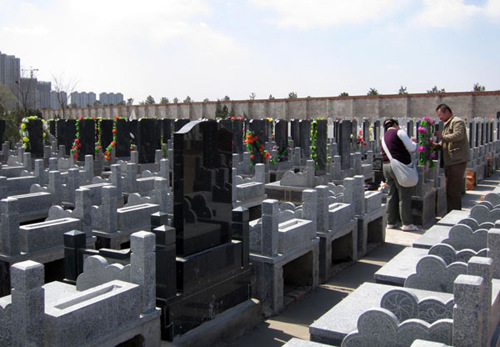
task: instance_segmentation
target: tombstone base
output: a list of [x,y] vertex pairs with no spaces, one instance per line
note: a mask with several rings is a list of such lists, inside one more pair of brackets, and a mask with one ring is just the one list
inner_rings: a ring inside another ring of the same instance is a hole
[[307,287],[313,289],[319,285],[319,239],[313,239],[309,244],[293,250],[284,254],[279,254],[274,257],[269,257],[257,254],[250,254],[250,259],[253,265],[254,273],[252,283],[253,296],[260,300],[262,305],[262,311],[265,316],[270,316],[278,313],[285,308],[285,288],[295,289],[297,287]]
[[218,315],[213,319],[202,324],[198,327],[191,330],[185,334],[174,338],[173,343],[176,346],[187,346],[216,345],[222,341],[232,341],[255,328],[256,325],[262,322],[262,318],[260,302],[255,299],[250,299],[234,307],[229,309]]
[[161,330],[162,340],[172,341],[176,337],[182,335],[206,322],[215,318],[227,310],[250,299],[250,291],[251,269],[247,267],[237,274],[213,285],[206,287],[199,291],[187,296],[180,295],[166,300],[158,299],[157,304],[162,310],[162,323]]
[[422,197],[418,196],[412,196],[412,210],[413,224],[421,226],[429,225],[434,223],[436,215],[436,193],[434,190],[431,192],[426,194]]
[[366,254],[368,247],[368,243],[381,243],[385,241],[385,237],[387,221],[386,205],[383,205],[379,208],[363,215],[356,215],[358,223],[357,249],[359,258]]
[[355,261],[358,259],[357,242],[357,233],[358,227],[357,220],[353,219],[348,223],[338,227],[336,225],[336,231],[318,232],[317,235],[320,239],[319,262],[319,278],[321,283],[324,283],[332,277],[332,273],[336,264]]

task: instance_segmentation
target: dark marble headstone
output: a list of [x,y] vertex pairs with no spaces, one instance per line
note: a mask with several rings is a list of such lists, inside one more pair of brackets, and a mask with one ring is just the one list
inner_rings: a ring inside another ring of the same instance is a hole
[[474,120],[475,128],[475,141],[474,146],[477,147],[479,146],[480,140],[480,126]]
[[131,141],[130,132],[131,134],[130,127],[130,122],[125,119],[116,119],[117,135],[117,141],[115,149],[115,153],[116,157],[130,157],[130,151]]
[[91,155],[95,156],[95,123],[94,119],[81,119],[79,126],[79,138],[81,145],[79,152],[78,159],[80,161],[84,161],[86,155]]
[[155,163],[155,151],[161,148],[160,139],[160,132],[159,121],[156,119],[151,119],[143,118],[138,121],[138,129],[137,146],[140,164],[147,163]]
[[278,158],[277,158],[279,162],[288,161],[288,121],[284,120],[275,120],[275,138],[277,154]]
[[323,174],[326,172],[327,158],[327,120],[317,120],[316,147],[316,156],[315,160],[316,164],[316,174]]
[[376,144],[379,144],[379,142],[381,138],[381,124],[379,120],[378,120],[374,122],[373,132],[374,140]]
[[237,153],[242,154],[244,151],[244,146],[243,148],[244,142],[244,123],[242,119],[234,119],[233,121],[232,119],[233,141],[233,153]]
[[160,120],[161,124],[161,136],[162,134],[163,142],[165,143],[172,138],[173,130],[173,124],[174,120],[172,119],[162,119]]
[[268,139],[269,120],[263,120],[251,119],[248,124],[249,131],[253,132],[253,136],[258,139],[252,144],[253,150],[253,156],[252,160],[253,164],[262,163],[264,162],[263,152],[260,152],[258,148],[260,146],[264,146]]
[[489,124],[489,142],[493,142],[494,140],[494,121],[490,121]]
[[43,128],[43,122],[39,119],[33,119],[28,122],[26,131],[27,129],[29,136],[29,145],[27,151],[31,153],[32,158],[43,158],[44,149]]
[[[222,202],[214,198],[217,194],[214,190],[200,182],[202,176],[209,172],[214,172],[210,176],[218,186],[222,184],[231,191],[232,145],[232,133],[214,120],[192,121],[174,134],[174,217],[173,224],[176,233],[177,295],[169,298],[159,298],[159,304],[162,308],[162,338],[172,340],[174,336],[183,334],[220,313],[245,301],[250,298],[250,277],[251,273],[248,263],[247,235],[240,233],[248,231],[241,220],[245,214],[236,213],[238,221],[233,221],[232,199]],[[237,238],[232,240],[232,230],[234,224],[236,228]]]
[[301,149],[302,157],[308,159],[310,158],[310,145],[311,125],[311,121],[309,120],[300,120],[299,123],[299,128],[300,138],[299,147],[301,147]]
[[476,132],[475,131],[475,125],[474,121],[471,120],[468,125],[469,129],[469,143],[470,147],[474,147],[475,145]]
[[5,120],[1,119],[3,120],[0,120],[0,143],[3,143],[4,140],[3,139],[5,131],[6,125],[6,124]]
[[498,113],[497,111],[496,120],[497,124],[497,128],[496,132],[497,130],[496,139],[499,140],[500,140],[500,110]]
[[414,122],[413,120],[409,120],[407,123],[407,133],[410,138],[414,136]]
[[50,134],[54,136],[56,135],[56,120],[50,120],[49,122],[48,120],[49,130]]
[[61,144],[64,144],[66,149],[66,154],[69,155],[71,151],[73,144],[74,141],[76,137],[76,120],[74,119],[67,119],[63,121],[64,123],[63,129],[64,129],[63,139],[63,143]]
[[291,120],[290,123],[291,133],[291,137],[294,142],[294,146],[298,146],[300,143],[300,135],[299,120]]
[[129,123],[129,134],[131,142],[131,145],[137,145],[138,137],[138,120],[131,120]]
[[484,121],[481,121],[480,130],[480,144],[481,146],[485,144],[485,125]]
[[337,141],[338,147],[338,152],[341,157],[341,169],[344,170],[349,169],[350,165],[351,141],[352,129],[353,125],[351,121],[347,120],[343,120],[338,123],[338,137]]
[[188,119],[175,119],[174,124],[174,132],[176,132],[180,130],[183,126],[190,122],[190,120]]
[[365,142],[368,142],[369,138],[370,126],[371,123],[369,122],[371,121],[365,120],[364,119],[362,127],[363,135]]
[[101,135],[100,133],[101,144],[103,152],[104,152],[109,145],[110,145],[113,140],[113,133],[112,133],[114,120],[104,119],[102,121],[101,119],[100,129]]

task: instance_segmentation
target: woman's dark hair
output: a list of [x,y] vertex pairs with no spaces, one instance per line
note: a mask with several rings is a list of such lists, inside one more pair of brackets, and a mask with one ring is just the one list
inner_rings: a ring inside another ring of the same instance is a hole
[[448,105],[444,104],[441,104],[437,106],[436,111],[440,110],[442,112],[448,111],[451,114],[453,114],[451,109]]
[[387,130],[395,125],[399,125],[398,121],[394,119],[386,119],[384,122],[383,127],[384,125],[384,130],[387,131]]

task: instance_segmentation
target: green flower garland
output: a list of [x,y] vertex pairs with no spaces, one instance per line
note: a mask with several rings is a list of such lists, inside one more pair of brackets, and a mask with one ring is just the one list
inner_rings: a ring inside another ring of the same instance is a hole
[[248,130],[246,133],[246,137],[245,141],[247,148],[247,149],[250,154],[251,161],[250,162],[250,167],[252,168],[254,164],[253,160],[255,157],[254,152],[254,148],[256,148],[258,152],[262,154],[263,158],[266,159],[270,157],[270,154],[264,148],[264,144],[261,144],[258,139],[258,135],[256,137],[254,131],[252,131]]
[[418,145],[417,149],[419,153],[419,166],[427,167],[427,162],[430,162],[428,167],[433,168],[435,164],[433,160],[437,157],[435,149],[431,145],[431,137],[434,132],[435,121],[427,117],[423,117],[421,121],[420,125],[417,129],[418,135]]
[[[318,160],[317,145],[318,120],[326,120],[326,118],[322,117],[317,117],[316,119],[315,117],[311,123],[310,140],[311,159],[314,160],[315,164],[315,169],[318,170],[319,166]],[[329,159],[327,156],[327,161],[328,163]],[[327,151],[328,153],[328,149],[327,147]]]

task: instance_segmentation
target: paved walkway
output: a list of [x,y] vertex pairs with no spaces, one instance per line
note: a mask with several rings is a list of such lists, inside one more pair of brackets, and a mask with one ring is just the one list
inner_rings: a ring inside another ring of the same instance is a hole
[[[401,251],[404,247],[412,245],[413,241],[426,231],[426,228],[413,232],[405,232],[394,229],[387,229],[386,242],[371,251],[362,259],[347,267],[328,282],[320,285],[317,289],[305,295],[295,302],[291,304],[279,315],[272,317],[261,323],[254,329],[233,342],[221,341],[218,346],[232,346],[245,347],[264,346],[268,347],[281,346],[292,338],[296,337],[305,340],[309,340],[309,332],[308,327],[321,316],[364,282],[374,282],[373,275],[376,271]],[[486,179],[473,190],[467,191],[462,200],[464,210],[469,210],[486,194],[500,184],[500,171],[498,171]]]

